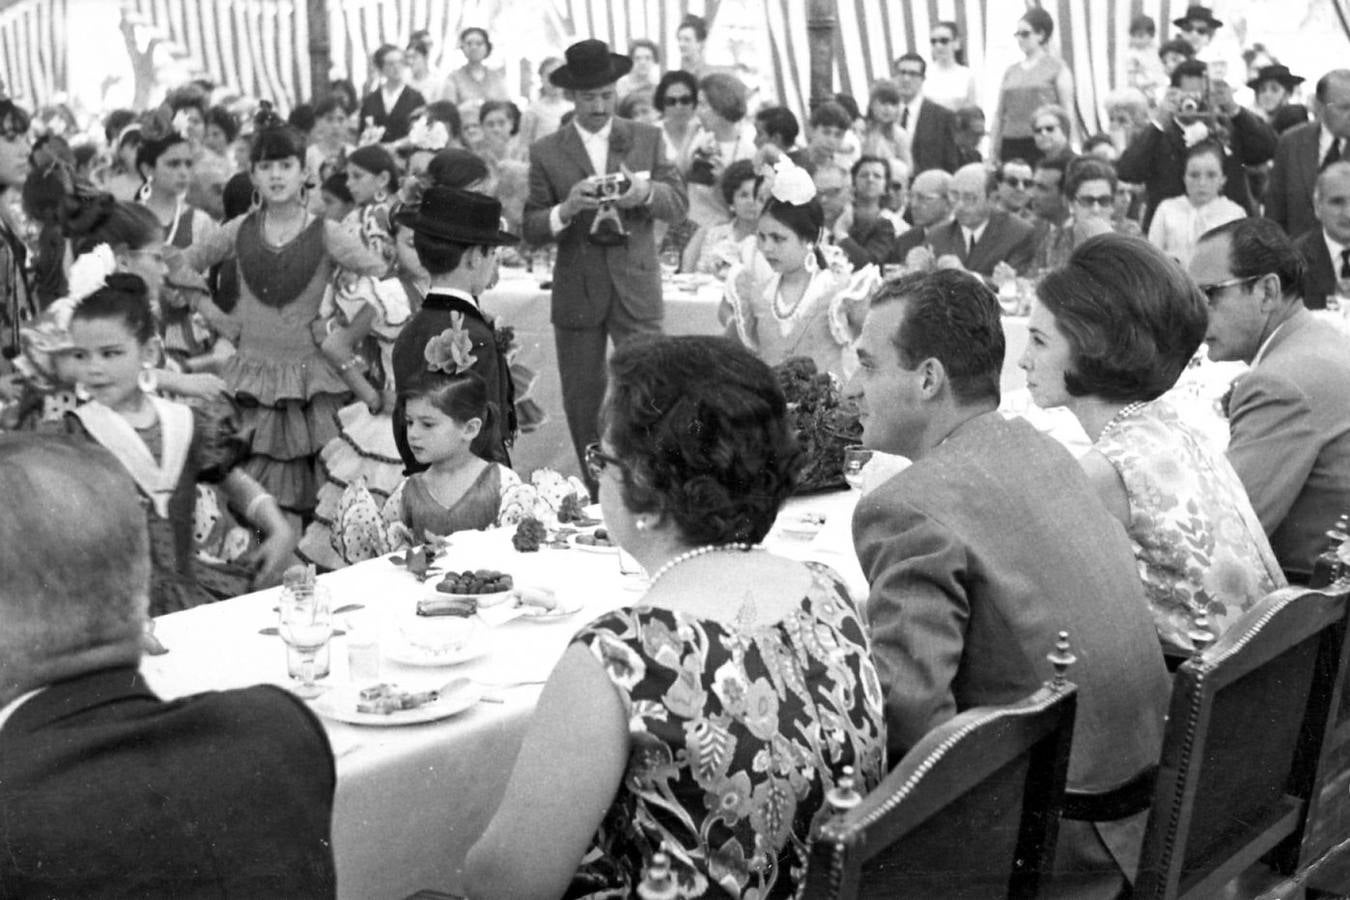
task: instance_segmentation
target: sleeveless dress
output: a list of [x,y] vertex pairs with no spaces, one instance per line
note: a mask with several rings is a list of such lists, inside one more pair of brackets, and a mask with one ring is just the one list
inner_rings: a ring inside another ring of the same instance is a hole
[[194,244],[182,253],[180,262],[199,272],[226,260],[236,261],[239,276],[239,297],[233,312],[217,325],[236,344],[237,352],[226,361],[220,373],[239,406],[241,432],[248,436],[250,453],[243,466],[289,512],[308,518],[317,501],[317,454],[337,433],[335,415],[348,398],[349,390],[336,371],[324,359],[310,331],[336,264],[365,274],[382,275],[388,267],[382,256],[367,250],[356,233],[316,217],[284,246],[271,246],[264,237],[260,211],[226,222],[215,235]]
[[589,650],[603,667],[628,714],[630,751],[627,773],[566,895],[570,897],[633,897],[644,866],[663,841],[684,897],[792,897],[804,878],[810,837],[829,811],[824,799],[845,766],[854,766],[858,790],[865,793],[879,783],[885,771],[885,726],[880,685],[862,620],[835,573],[820,564],[808,563],[813,583],[794,611],[778,622],[747,629],[650,606],[624,608],[602,616],[581,629],[572,640]]
[[1287,583],[1243,485],[1225,456],[1181,418],[1167,399],[1157,399],[1104,430],[1094,447],[1109,460],[1124,482],[1131,512],[1128,533],[1158,632],[1165,646],[1187,653],[1194,649],[1189,636],[1193,612],[1202,606],[1207,610],[1211,631],[1218,637],[1242,613],[1272,591]]

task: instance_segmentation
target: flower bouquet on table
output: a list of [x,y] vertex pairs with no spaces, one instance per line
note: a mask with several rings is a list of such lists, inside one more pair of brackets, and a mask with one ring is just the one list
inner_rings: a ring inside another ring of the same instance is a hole
[[819,372],[813,360],[806,357],[792,357],[775,367],[775,372],[786,399],[790,424],[796,432],[805,457],[796,493],[805,493],[846,487],[842,466],[845,447],[860,441],[862,430],[856,406],[844,397],[837,381],[827,372]]

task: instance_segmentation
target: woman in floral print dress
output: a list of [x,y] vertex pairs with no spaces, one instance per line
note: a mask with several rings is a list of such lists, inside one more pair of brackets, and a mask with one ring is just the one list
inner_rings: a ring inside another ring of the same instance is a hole
[[1207,329],[1205,298],[1187,276],[1157,249],[1141,239],[1106,234],[1081,243],[1064,267],[1045,276],[1032,303],[1027,351],[1022,360],[1033,400],[1042,407],[1065,405],[1074,412],[1094,445],[1081,461],[1107,507],[1126,526],[1164,650],[1180,656],[1194,650],[1189,634],[1203,609],[1216,636],[1267,593],[1287,583],[1239,477],[1220,448],[1181,416],[1165,393],[1194,356]]
[[794,485],[801,455],[787,427],[784,399],[769,368],[733,341],[708,337],[660,338],[614,353],[601,441],[587,451],[608,530],[653,576],[640,603],[602,616],[580,629],[546,685],[501,806],[467,862],[468,893],[475,897],[551,896],[631,897],[653,852],[664,847],[685,897],[792,897],[804,880],[809,837],[828,809],[824,798],[847,767],[853,767],[860,792],[877,785],[885,769],[885,730],[880,688],[862,618],[838,577],[826,567],[779,558],[756,549]]

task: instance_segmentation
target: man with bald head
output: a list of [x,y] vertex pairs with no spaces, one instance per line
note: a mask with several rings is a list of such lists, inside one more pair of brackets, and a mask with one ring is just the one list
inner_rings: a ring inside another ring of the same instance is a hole
[[1276,149],[1264,200],[1264,214],[1281,226],[1290,237],[1297,238],[1309,231],[1316,230],[1319,224],[1313,213],[1312,196],[1319,173],[1333,162],[1350,160],[1350,69],[1338,69],[1325,74],[1317,83],[1313,105],[1315,120],[1290,129],[1280,136]]
[[932,232],[948,222],[951,215],[951,206],[948,199],[952,175],[942,169],[931,169],[921,172],[915,177],[909,191],[909,211],[912,227],[898,237],[890,253],[884,260],[885,264],[909,265],[908,258],[911,251],[930,245]]
[[953,208],[954,221],[937,229],[932,235],[931,246],[940,266],[959,262],[961,267],[987,278],[991,277],[998,263],[1004,263],[1021,275],[1029,268],[1036,249],[1033,226],[999,209],[997,198],[1000,179],[980,162],[961,167],[953,176],[948,196]]
[[1350,161],[1332,163],[1318,176],[1313,195],[1313,209],[1320,226],[1305,233],[1294,242],[1305,261],[1306,267],[1302,283],[1303,303],[1310,309],[1326,308],[1328,297],[1350,292],[1338,289],[1338,282],[1344,282],[1350,287]]
[[0,440],[0,663],[0,897],[149,896],[324,897],[335,892],[330,826],[335,776],[331,750],[321,725],[301,701],[277,687],[261,686],[163,701],[150,690],[138,670],[147,611],[150,563],[144,511],[128,473],[111,454],[86,440],[15,433]]

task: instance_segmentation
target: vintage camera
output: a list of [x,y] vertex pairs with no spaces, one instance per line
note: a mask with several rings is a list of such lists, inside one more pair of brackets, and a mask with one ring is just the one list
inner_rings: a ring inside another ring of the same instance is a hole
[[623,173],[610,173],[602,175],[596,175],[588,177],[588,183],[593,186],[595,196],[603,203],[616,201],[630,186],[628,178]]
[[629,187],[630,181],[623,173],[610,173],[588,177],[593,194],[600,202],[587,238],[593,243],[602,246],[613,246],[625,243],[629,235],[615,204],[618,199]]
[[715,184],[716,180],[714,173],[713,158],[715,151],[711,153],[701,148],[694,152],[686,180],[690,183],[711,186]]

